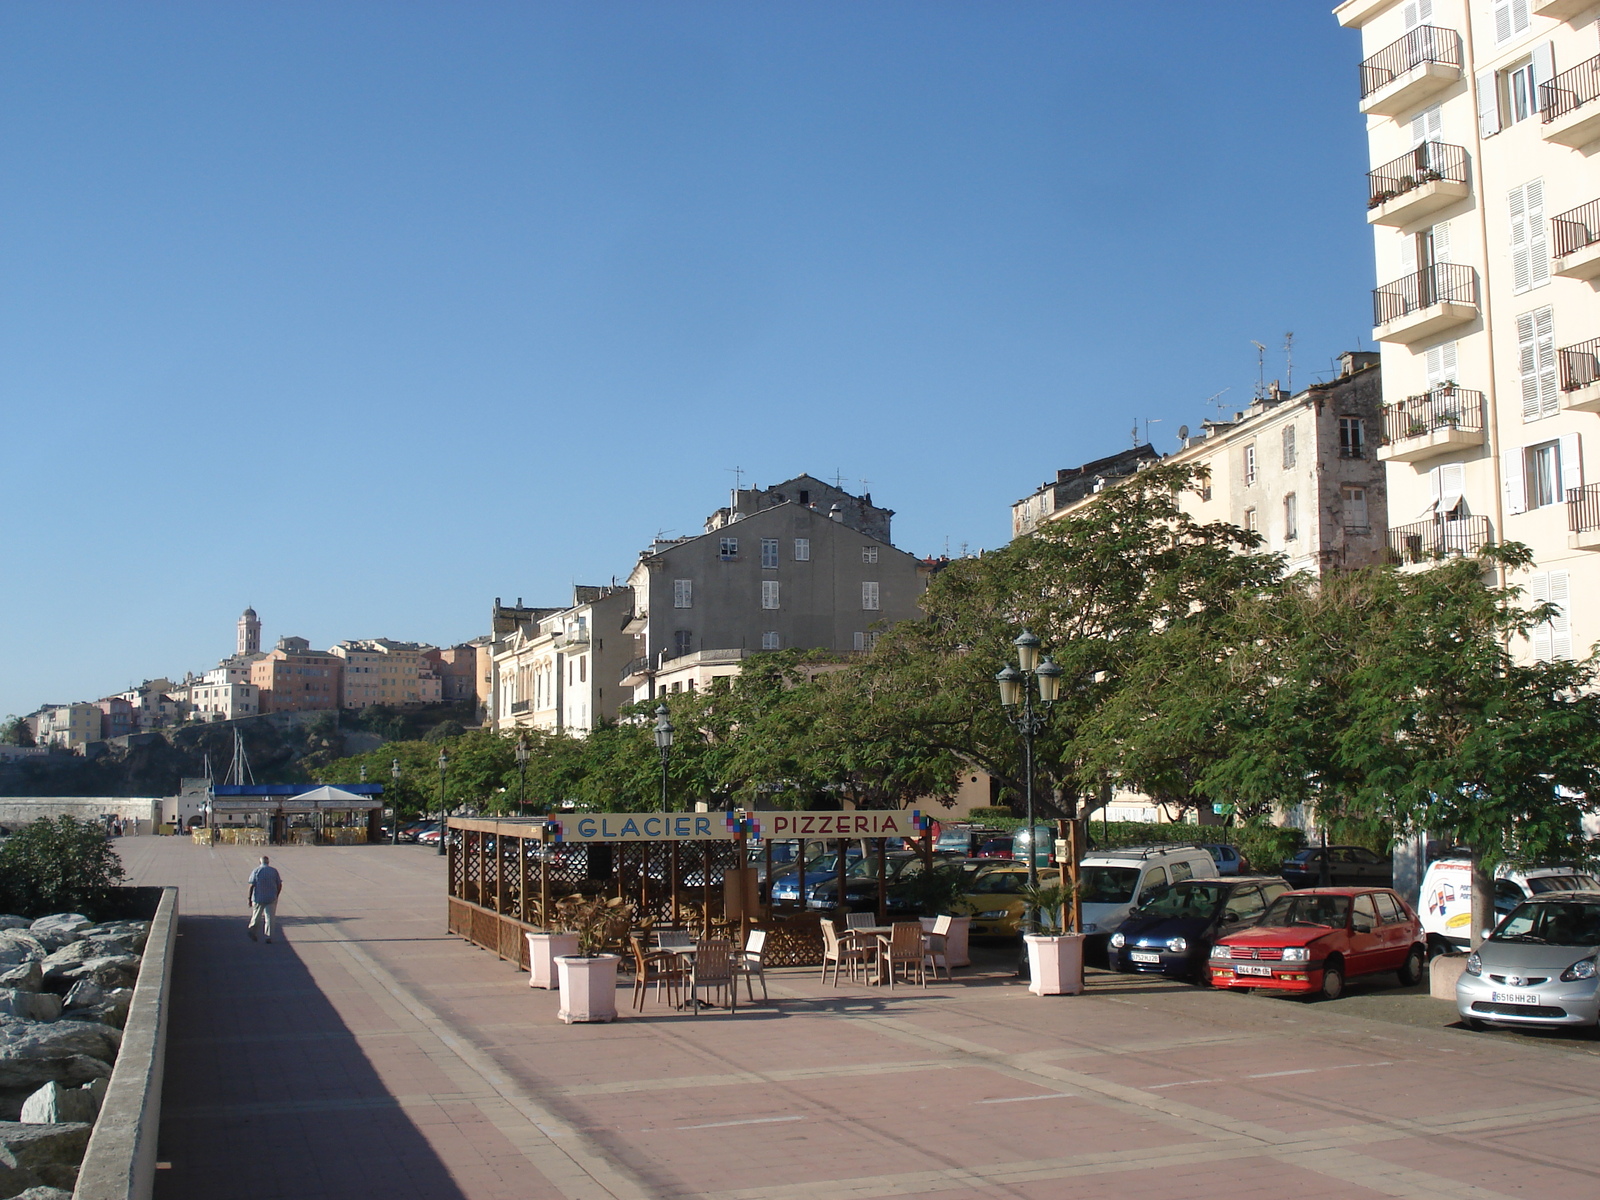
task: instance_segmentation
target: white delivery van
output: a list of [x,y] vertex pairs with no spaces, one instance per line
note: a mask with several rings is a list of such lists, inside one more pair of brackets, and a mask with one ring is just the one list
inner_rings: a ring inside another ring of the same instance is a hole
[[[1417,906],[1421,918],[1430,956],[1466,949],[1471,941],[1472,901],[1471,865],[1469,858],[1453,857],[1436,860],[1430,864],[1424,877]],[[1600,881],[1576,868],[1558,866],[1523,870],[1503,867],[1496,871],[1494,904],[1496,922],[1528,897],[1554,891],[1600,891]]]
[[1160,888],[1192,878],[1217,878],[1219,874],[1215,861],[1208,850],[1198,845],[1160,844],[1142,847],[1128,847],[1096,852],[1083,859],[1080,865],[1080,907],[1083,933],[1102,942],[1122,923],[1135,904]]

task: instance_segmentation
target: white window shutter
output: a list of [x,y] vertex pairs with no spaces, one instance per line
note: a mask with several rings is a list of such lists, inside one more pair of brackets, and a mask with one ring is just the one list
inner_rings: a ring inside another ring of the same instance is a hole
[[1494,0],[1493,11],[1493,18],[1495,33],[1495,39],[1497,43],[1509,40],[1513,33],[1511,7],[1512,0]]
[[1463,498],[1465,490],[1465,472],[1463,463],[1453,463],[1439,468],[1439,512],[1447,517],[1457,509]]
[[1502,473],[1507,513],[1520,514],[1526,512],[1526,492],[1524,480],[1524,453],[1521,447],[1502,451]]
[[1452,261],[1450,245],[1450,222],[1442,222],[1433,226],[1431,230],[1431,239],[1432,257],[1430,265],[1434,263],[1447,263]]
[[1566,501],[1568,493],[1583,487],[1583,473],[1581,449],[1581,435],[1574,433],[1563,435],[1559,438],[1559,447],[1561,474],[1562,500]]
[[[1545,621],[1535,625],[1530,634],[1535,658],[1540,661],[1549,661],[1551,657],[1552,626],[1551,622]],[[1551,601],[1550,573],[1540,572],[1532,575],[1529,582],[1529,596],[1534,605],[1543,605]]]
[[1478,74],[1476,78],[1478,118],[1480,130],[1480,137],[1489,138],[1500,131],[1500,112],[1497,75],[1494,71],[1486,71]]
[[1541,419],[1538,379],[1536,325],[1533,313],[1517,316],[1519,378],[1522,391],[1522,418],[1525,423]]
[[1543,214],[1543,179],[1535,179],[1524,186],[1526,209],[1527,233],[1527,246],[1530,276],[1529,287],[1537,287],[1550,282],[1550,263],[1545,220]]
[[1439,512],[1442,493],[1442,468],[1435,468],[1429,471],[1430,491],[1433,511]]
[[1513,271],[1513,289],[1515,293],[1524,292],[1531,287],[1525,187],[1519,186],[1508,193]]
[[1405,234],[1401,235],[1400,250],[1402,275],[1408,275],[1414,273],[1417,269],[1416,236],[1411,234]]
[[1511,0],[1510,6],[1512,33],[1514,34],[1526,31],[1530,25],[1530,0]]
[[1554,416],[1559,410],[1560,396],[1558,374],[1558,360],[1553,339],[1553,308],[1546,307],[1536,311],[1534,317],[1540,410],[1541,416]]
[[1555,75],[1554,64],[1553,44],[1548,41],[1535,47],[1532,53],[1532,67],[1534,80],[1533,93],[1533,102],[1537,111],[1541,98],[1538,85],[1550,82]]
[[1552,617],[1549,626],[1550,646],[1549,657],[1553,659],[1571,659],[1573,655],[1569,612],[1569,573],[1565,571],[1550,571],[1549,576],[1549,601],[1559,609]]
[[1419,5],[1415,0],[1404,5],[1403,13],[1405,29],[1408,31],[1417,25],[1421,23],[1419,15]]
[[1427,380],[1430,390],[1447,381],[1456,381],[1457,359],[1457,341],[1450,341],[1429,348],[1425,353]]

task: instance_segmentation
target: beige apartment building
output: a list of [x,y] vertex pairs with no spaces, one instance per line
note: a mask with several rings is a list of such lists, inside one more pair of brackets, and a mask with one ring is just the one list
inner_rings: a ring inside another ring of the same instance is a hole
[[259,688],[248,681],[248,667],[243,668],[247,676],[242,682],[237,676],[239,668],[225,663],[201,678],[190,683],[186,689],[190,716],[208,721],[222,721],[257,715],[262,711]]
[[1584,656],[1600,636],[1600,607],[1580,597],[1600,595],[1600,375],[1600,166],[1600,4],[1590,0],[1348,0],[1334,11],[1339,22],[1362,33],[1360,89],[1351,96],[1367,119],[1370,164],[1368,217],[1375,245],[1374,338],[1381,344],[1389,502],[1404,559],[1418,564],[1506,539],[1530,545],[1538,562],[1531,575],[1517,579],[1533,597],[1563,605],[1559,618],[1540,627],[1517,650],[1534,658]]
[[491,702],[492,726],[501,731],[526,728],[586,735],[599,719],[615,719],[620,706],[632,700],[634,694],[617,682],[633,653],[633,637],[624,630],[632,615],[633,592],[625,587],[577,586],[570,608],[515,622],[511,629],[496,637],[491,658],[493,679]]
[[344,660],[331,652],[312,650],[307,639],[292,636],[280,638],[273,650],[251,664],[251,683],[258,689],[260,711],[276,713],[311,711],[335,711],[340,704]]
[[102,711],[97,703],[73,703],[64,705],[49,705],[42,708],[31,721],[36,745],[81,750],[88,742],[101,740],[102,734]]
[[347,709],[360,710],[377,704],[398,705],[437,703],[441,697],[441,686],[432,655],[437,652],[435,647],[426,644],[379,639],[343,640],[328,652],[343,660],[341,706]]

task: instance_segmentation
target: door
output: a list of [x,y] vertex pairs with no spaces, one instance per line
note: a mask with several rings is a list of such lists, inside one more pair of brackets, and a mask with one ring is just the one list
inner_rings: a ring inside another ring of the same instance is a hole
[[1381,925],[1371,893],[1356,896],[1352,909],[1346,957],[1346,976],[1352,977],[1386,969],[1383,938]]
[[1387,893],[1378,893],[1374,897],[1381,923],[1380,930],[1382,937],[1385,969],[1397,970],[1403,965],[1415,942],[1411,921],[1395,897]]
[[1266,901],[1260,889],[1255,887],[1239,888],[1229,897],[1219,921],[1218,936],[1222,937],[1253,924],[1265,910]]

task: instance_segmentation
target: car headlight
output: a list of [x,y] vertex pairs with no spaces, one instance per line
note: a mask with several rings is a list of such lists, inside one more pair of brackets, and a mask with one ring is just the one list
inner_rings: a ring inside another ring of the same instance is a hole
[[978,914],[978,919],[983,920],[993,920],[1005,918],[1010,913],[1005,909],[982,912]]
[[1120,932],[1112,935],[1109,942],[1111,947],[1121,949],[1126,943],[1126,937]]
[[1214,945],[1209,956],[1213,960],[1231,960],[1232,956],[1232,952],[1231,947],[1224,945]]
[[1570,966],[1560,976],[1561,981],[1573,981],[1591,979],[1597,976],[1596,961],[1593,957],[1577,961]]
[[1168,940],[1166,945],[1169,952],[1178,953],[1187,952],[1188,946],[1186,939],[1182,937],[1175,937]]
[[1474,952],[1468,956],[1464,968],[1464,973],[1474,976],[1480,976],[1482,972],[1482,965],[1480,957],[1478,953]]
[[1310,952],[1308,947],[1290,947],[1283,950],[1282,960],[1288,962],[1309,962]]

